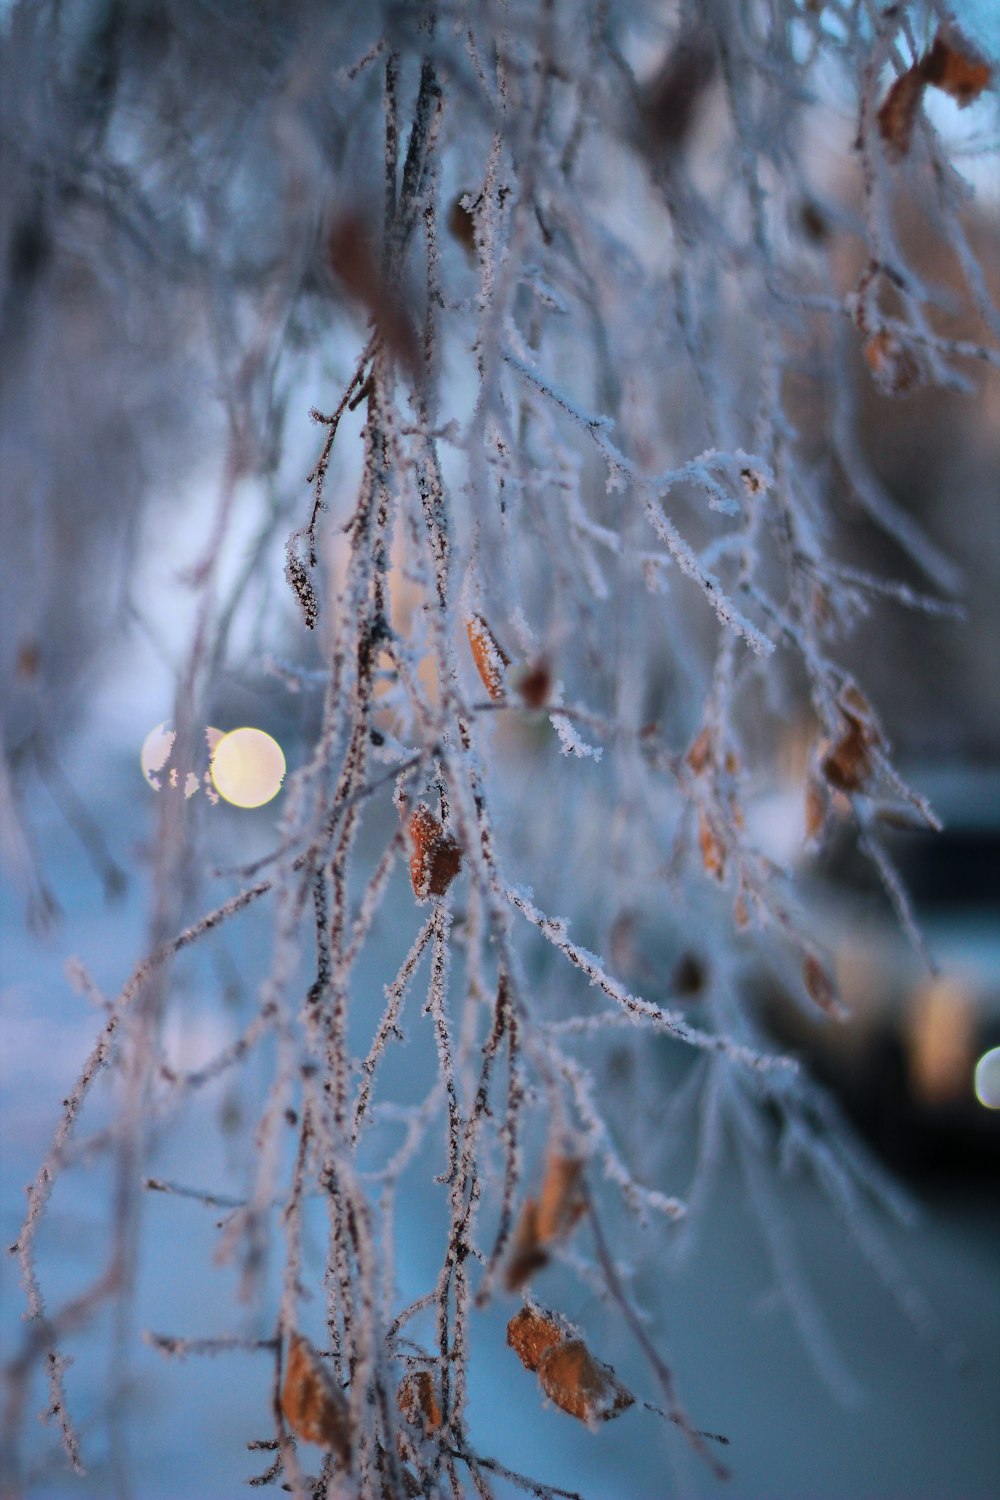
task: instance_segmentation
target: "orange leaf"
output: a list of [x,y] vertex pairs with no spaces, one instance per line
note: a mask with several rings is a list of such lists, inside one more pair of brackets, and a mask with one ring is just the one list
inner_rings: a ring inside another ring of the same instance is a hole
[[583,1161],[579,1158],[552,1154],[548,1158],[536,1214],[536,1232],[540,1243],[545,1244],[562,1239],[571,1232],[584,1210],[584,1203],[579,1190]]
[[821,762],[821,768],[828,783],[839,791],[848,792],[861,790],[868,782],[872,773],[872,763],[864,732],[853,723],[840,740],[825,753]]
[[714,758],[713,742],[710,730],[706,727],[702,729],[689,748],[685,756],[686,763],[695,775],[701,774]]
[[915,65],[896,79],[879,109],[877,117],[880,132],[885,143],[892,153],[898,156],[905,156],[909,149],[915,117],[924,92],[925,82],[920,65]]
[[416,899],[423,903],[430,895],[441,896],[445,893],[461,867],[461,850],[456,840],[445,832],[442,825],[425,803],[420,802],[409,818],[408,833],[412,847],[410,862],[411,881]]
[[428,1370],[417,1370],[408,1374],[398,1387],[397,1400],[399,1409],[409,1423],[422,1426],[425,1435],[436,1431],[441,1425],[442,1415],[433,1377]]
[[550,1349],[543,1356],[538,1368],[539,1380],[546,1395],[564,1411],[591,1426],[597,1422],[610,1420],[634,1403],[634,1397],[617,1379],[612,1369],[593,1358],[582,1339],[569,1339]]
[[299,1437],[334,1451],[345,1464],[349,1461],[351,1448],[348,1404],[308,1340],[297,1332],[290,1335],[285,1378],[281,1395],[282,1411],[291,1428]]
[[504,1278],[506,1290],[515,1291],[525,1284],[535,1272],[543,1268],[548,1262],[548,1254],[538,1237],[538,1207],[534,1198],[527,1198],[523,1204]]
[[939,31],[931,49],[919,65],[924,82],[949,94],[963,108],[977,98],[991,82],[992,67],[970,51],[963,50],[968,44],[957,45],[957,38],[948,39]]
[[720,881],[725,877],[725,854],[723,846],[706,815],[703,811],[699,817],[699,843],[704,867],[706,871]]
[[467,623],[467,631],[473,656],[480,676],[491,699],[502,702],[504,696],[504,686],[506,669],[509,664],[509,658],[497,641],[484,618],[478,614],[470,617]]
[[507,1324],[507,1343],[517,1354],[526,1369],[536,1372],[542,1359],[548,1351],[564,1341],[565,1333],[555,1317],[529,1305],[525,1305]]

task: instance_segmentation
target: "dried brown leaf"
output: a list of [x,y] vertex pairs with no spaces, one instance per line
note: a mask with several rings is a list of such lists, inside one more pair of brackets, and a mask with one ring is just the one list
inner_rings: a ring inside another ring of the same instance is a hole
[[702,811],[699,816],[699,844],[705,871],[721,882],[725,873],[725,853],[724,848],[706,814]]
[[841,1018],[844,1012],[837,998],[832,979],[823,964],[811,953],[805,959],[802,972],[804,985],[809,996],[817,1006],[829,1015]]
[[507,1343],[517,1354],[525,1368],[532,1372],[537,1370],[542,1359],[548,1351],[562,1343],[566,1336],[555,1316],[526,1304],[521,1310],[510,1319],[507,1326]]
[[403,299],[399,285],[391,286],[382,276],[379,254],[368,225],[361,213],[346,213],[337,218],[331,229],[328,242],[330,266],[350,296],[363,306],[387,348],[412,371],[418,370],[420,361],[420,352],[412,316]]
[[537,1225],[538,1205],[534,1199],[528,1198],[524,1202],[515,1232],[513,1242],[504,1277],[505,1286],[508,1291],[515,1291],[524,1285],[535,1272],[543,1268],[548,1262],[548,1254],[539,1238]]
[[535,1222],[535,1231],[540,1244],[547,1245],[563,1239],[570,1233],[584,1211],[585,1205],[580,1189],[583,1159],[553,1153],[548,1158],[537,1207]]
[[959,40],[956,35],[947,36],[939,30],[930,51],[921,62],[920,69],[925,82],[949,94],[963,108],[976,99],[990,83],[993,71],[990,65],[975,53],[964,39]]
[[344,1463],[349,1462],[351,1450],[349,1406],[308,1340],[298,1333],[292,1333],[289,1340],[286,1370],[281,1396],[282,1411],[291,1428],[299,1437],[331,1450]]
[[581,1339],[569,1339],[548,1350],[543,1356],[538,1368],[539,1380],[546,1395],[564,1411],[591,1426],[598,1422],[611,1420],[634,1403],[634,1396],[617,1379],[613,1370],[595,1359]]
[[430,896],[443,896],[461,868],[461,849],[454,837],[445,833],[442,824],[422,801],[410,816],[407,832],[412,846],[410,862],[411,881],[416,899],[422,902]]
[[491,699],[495,701],[502,701],[504,697],[505,677],[509,659],[482,615],[474,614],[467,620],[467,631],[473,656],[478,672]]
[[695,775],[700,775],[714,759],[714,750],[712,734],[708,727],[704,727],[700,732],[691,745],[685,755],[685,760],[688,766]]
[[695,23],[680,35],[652,81],[646,88],[640,103],[641,141],[650,158],[657,161],[668,159],[683,147],[690,134],[700,102],[714,79],[718,60],[709,30]]
[[552,686],[551,674],[547,663],[540,661],[528,666],[518,677],[515,684],[517,692],[529,709],[540,710],[548,702]]
[[441,1426],[442,1414],[433,1376],[428,1370],[418,1370],[410,1373],[405,1377],[398,1388],[397,1403],[400,1411],[409,1423],[421,1426],[425,1436],[435,1431]]
[[891,87],[878,111],[877,119],[882,138],[891,153],[900,157],[906,155],[909,150],[916,113],[923,95],[925,84],[921,66],[917,64],[898,77]]
[[828,783],[839,791],[850,792],[861,790],[867,785],[872,774],[872,765],[868,742],[862,729],[853,723],[844,735],[824,753],[821,762],[821,769]]
[[868,745],[874,746],[880,744],[882,739],[871,705],[854,683],[848,683],[838,695],[838,703],[846,720],[858,730]]

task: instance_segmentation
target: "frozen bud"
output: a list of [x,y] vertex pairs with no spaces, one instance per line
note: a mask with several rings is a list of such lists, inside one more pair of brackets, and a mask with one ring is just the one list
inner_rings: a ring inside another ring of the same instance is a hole
[[507,1343],[517,1354],[525,1368],[533,1372],[537,1370],[544,1356],[552,1349],[564,1341],[565,1333],[555,1315],[526,1304],[507,1324]]
[[422,903],[430,896],[443,896],[461,868],[461,850],[456,840],[444,831],[443,826],[424,803],[420,803],[411,815],[408,824],[408,834],[412,847],[410,862],[411,881],[416,899]]
[[297,532],[290,537],[286,547],[285,578],[296,598],[306,627],[311,630],[315,629],[319,615],[319,603],[307,565],[298,554],[296,548],[299,537]]
[[435,1431],[441,1426],[442,1414],[432,1374],[426,1370],[416,1370],[407,1375],[398,1387],[397,1402],[400,1411],[410,1424],[421,1426],[425,1436]]
[[503,701],[506,670],[509,664],[509,658],[497,641],[484,618],[478,614],[470,617],[467,623],[468,638],[477,669],[490,698],[495,701]]
[[592,1427],[598,1422],[610,1420],[634,1403],[634,1396],[617,1379],[612,1369],[595,1359],[581,1339],[569,1339],[544,1353],[538,1368],[538,1377],[545,1394],[564,1411]]
[[286,1372],[281,1395],[281,1409],[292,1430],[300,1437],[330,1450],[346,1465],[351,1453],[349,1410],[348,1404],[308,1340],[298,1333],[292,1333],[289,1341]]

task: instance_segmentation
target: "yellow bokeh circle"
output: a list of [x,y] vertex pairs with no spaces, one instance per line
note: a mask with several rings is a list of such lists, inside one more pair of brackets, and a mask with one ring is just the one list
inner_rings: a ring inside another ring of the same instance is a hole
[[256,808],[272,800],[281,787],[286,769],[285,757],[278,742],[264,731],[250,727],[239,727],[222,736],[215,747],[210,764],[211,779],[219,795],[231,804],[243,808]]

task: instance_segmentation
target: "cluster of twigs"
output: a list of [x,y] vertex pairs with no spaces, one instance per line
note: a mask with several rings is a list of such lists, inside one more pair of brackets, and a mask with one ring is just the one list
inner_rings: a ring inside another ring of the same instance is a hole
[[[924,170],[989,337],[1000,328],[957,212],[965,190],[914,100],[902,154],[885,96],[927,53],[934,8],[850,3],[628,7],[546,4],[385,6],[382,31],[337,80],[369,115],[381,111],[384,173],[380,208],[346,182],[324,228],[328,272],[369,331],[338,402],[313,416],[324,434],[304,515],[287,542],[286,579],[322,655],[320,732],[286,791],[277,850],[210,912],[185,925],[177,892],[191,810],[164,789],[152,949],[112,1001],[33,1186],[16,1245],[28,1298],[28,1330],[9,1370],[8,1437],[15,1432],[32,1370],[42,1363],[69,1461],[81,1463],[63,1382],[65,1343],[110,1299],[128,1299],[135,1275],[141,1190],[188,1195],[223,1213],[218,1254],[240,1266],[242,1297],[263,1302],[272,1236],[283,1239],[282,1290],[268,1338],[149,1336],[167,1356],[255,1349],[274,1361],[267,1470],[250,1483],[284,1482],[296,1495],[491,1495],[497,1479],[542,1497],[568,1494],[481,1452],[466,1410],[477,1311],[494,1296],[523,1294],[555,1258],[610,1304],[644,1359],[662,1411],[717,1474],[712,1440],[689,1419],[605,1227],[608,1215],[674,1223],[697,1217],[727,1125],[797,1321],[833,1386],[851,1394],[770,1197],[763,1104],[779,1116],[785,1153],[807,1163],[907,1311],[927,1326],[931,1317],[897,1270],[866,1208],[907,1211],[790,1060],[774,1055],[753,1024],[740,977],[754,946],[808,1005],[840,1011],[828,964],[780,869],[757,847],[746,812],[761,778],[759,721],[801,708],[812,718],[804,832],[817,845],[833,820],[853,820],[908,933],[921,939],[880,830],[889,809],[934,828],[934,812],[899,776],[866,691],[838,662],[836,645],[879,593],[936,611],[950,602],[841,564],[830,542],[839,484],[943,591],[949,567],[867,470],[854,434],[855,343],[883,387],[966,383],[960,362],[999,359],[995,345],[945,339],[893,229],[893,203],[904,170]],[[216,1056],[188,1074],[165,1065],[159,1042],[174,959],[253,905],[273,908],[272,963],[246,1027]],[[700,1122],[689,1204],[658,1188],[634,1141],[618,1139],[599,1100],[603,1047],[621,1036],[662,1037],[701,1056],[676,1104]],[[273,1061],[245,1191],[215,1192],[144,1175],[151,1125],[263,1050]],[[865,267],[856,287],[837,289],[836,215],[794,144],[820,62],[832,55],[857,84]],[[57,1309],[44,1301],[33,1244],[61,1171],[104,1145],[118,1163],[112,1252],[90,1287]],[[590,1426],[624,1413],[636,1399],[561,1315],[525,1301],[509,1337],[549,1400]],[[398,1192],[419,1173],[444,1200],[438,1276],[407,1306],[397,1300]],[[714,959],[698,973],[699,1021],[687,1014],[685,985],[637,959],[633,933],[679,931],[694,918]],[[421,1098],[398,1092],[390,1064],[422,966],[437,1066]],[[176,714],[180,741],[198,724],[221,608],[212,552],[198,577],[205,600]],[[303,1224],[317,1201],[326,1213],[323,1334],[305,1334]],[[383,960],[388,909],[412,938],[375,1017],[362,1002],[359,967]],[[803,371],[820,393],[829,465],[809,462],[789,388]],[[95,1084],[110,1067],[121,1077],[119,1118],[101,1141],[76,1135]],[[359,423],[363,465],[349,508],[332,491],[338,452]],[[213,547],[222,541],[246,447],[235,447]],[[302,1442],[320,1446],[321,1472],[306,1472]],[[533,755],[544,770],[545,794],[528,787]],[[638,53],[660,55],[658,70],[633,68]]]

